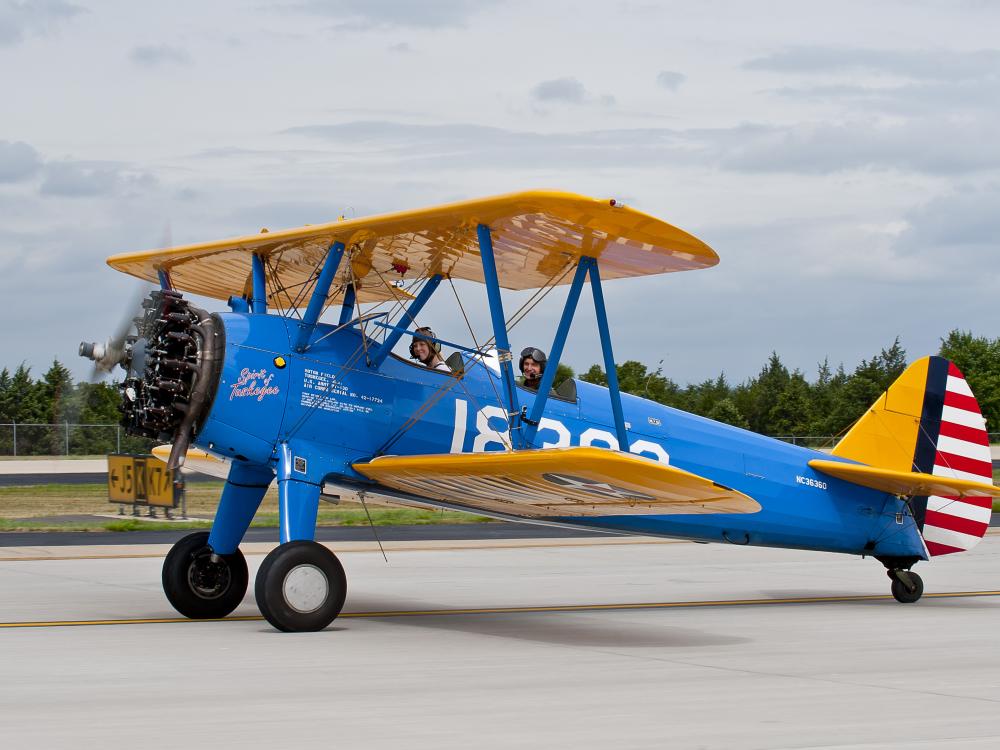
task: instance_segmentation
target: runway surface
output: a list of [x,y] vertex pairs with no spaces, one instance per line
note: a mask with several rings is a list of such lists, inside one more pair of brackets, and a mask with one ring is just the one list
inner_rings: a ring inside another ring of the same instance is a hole
[[[378,538],[384,541],[524,539],[539,538],[606,538],[617,535],[575,528],[565,528],[526,523],[493,522],[487,523],[399,525],[377,526]],[[192,531],[173,530],[165,523],[163,530],[120,532],[0,532],[0,548],[29,546],[46,547],[89,545],[156,544],[172,544]],[[375,534],[370,526],[345,526],[327,527],[321,526],[316,529],[316,541],[337,542],[375,541]],[[248,542],[277,543],[278,528],[249,528],[244,538]]]
[[[888,580],[877,562],[824,554],[631,539],[389,541],[387,565],[371,542],[334,543],[348,573],[350,590],[344,616],[321,634],[279,634],[259,619],[250,594],[229,622],[192,622],[178,618],[160,593],[159,570],[165,546],[0,548],[0,664],[0,742],[5,747],[395,747],[418,748],[571,747],[772,748],[995,747],[999,741],[1000,655],[994,644],[1000,610],[1000,535],[991,534],[975,551],[920,565],[928,596],[915,605],[900,605],[888,597]],[[248,545],[252,574],[268,544]]]

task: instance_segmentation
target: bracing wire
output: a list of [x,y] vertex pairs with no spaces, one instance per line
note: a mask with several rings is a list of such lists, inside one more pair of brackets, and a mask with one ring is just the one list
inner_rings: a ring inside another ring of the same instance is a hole
[[381,553],[386,563],[388,563],[388,559],[368,509],[366,501],[366,494],[363,490],[356,492],[360,500]]
[[[404,435],[411,428],[459,382],[478,408],[478,404],[463,382],[464,372],[449,383],[434,391],[378,450],[375,455],[382,455]],[[515,323],[504,322],[509,330],[520,321],[552,291],[573,267],[569,263],[563,271],[554,273],[508,320]],[[472,358],[474,363],[477,355],[481,358],[486,347],[494,342],[495,336],[490,337],[481,347],[477,341],[467,316],[459,298],[459,305],[476,346],[480,353]],[[491,376],[489,381],[497,399],[498,406],[504,410],[503,401]],[[505,450],[513,450],[509,440],[504,440]],[[457,298],[457,291],[449,278],[449,282]]]

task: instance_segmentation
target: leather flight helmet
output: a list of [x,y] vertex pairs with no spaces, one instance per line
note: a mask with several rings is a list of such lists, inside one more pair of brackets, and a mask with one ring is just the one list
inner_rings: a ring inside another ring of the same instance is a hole
[[418,359],[414,349],[414,344],[418,341],[424,341],[439,355],[442,349],[441,344],[433,339],[436,339],[436,335],[431,328],[426,326],[417,328],[409,347],[409,354],[412,359]]
[[544,372],[547,361],[547,355],[542,350],[532,347],[528,347],[521,351],[519,362],[519,368],[522,374],[524,373],[524,362],[526,358],[530,358],[536,362],[541,366],[541,371]]

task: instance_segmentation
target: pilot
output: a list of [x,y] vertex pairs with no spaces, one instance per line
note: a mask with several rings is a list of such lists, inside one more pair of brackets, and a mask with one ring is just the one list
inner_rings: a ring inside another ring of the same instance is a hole
[[543,374],[545,370],[547,359],[545,352],[534,347],[527,347],[521,353],[519,363],[519,368],[522,374],[518,379],[519,384],[533,391],[537,391]]
[[439,342],[432,340],[436,337],[431,327],[419,327],[416,331],[409,348],[410,357],[417,360],[427,368],[447,372],[451,372],[449,367],[440,356],[441,346]]

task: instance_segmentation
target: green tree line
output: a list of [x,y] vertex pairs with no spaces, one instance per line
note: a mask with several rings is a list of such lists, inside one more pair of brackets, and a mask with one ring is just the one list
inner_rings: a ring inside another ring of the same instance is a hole
[[[817,378],[810,383],[799,369],[789,370],[777,353],[773,353],[757,375],[740,384],[731,384],[724,375],[682,387],[663,373],[661,367],[653,370],[634,360],[615,365],[621,390],[689,412],[764,434],[789,438],[835,436],[845,432],[907,367],[906,353],[898,339],[849,373],[841,363],[834,370],[827,359],[819,364]],[[991,339],[956,330],[942,340],[939,354],[955,363],[963,373],[976,396],[990,432],[1000,432],[1000,338]],[[585,381],[606,386],[606,374],[599,365],[594,365],[580,377]]]
[[[826,360],[819,365],[816,379],[810,383],[799,369],[790,370],[774,352],[757,375],[740,384],[731,384],[724,375],[682,387],[663,373],[634,360],[615,365],[621,390],[693,413],[767,435],[795,438],[839,435],[852,425],[906,368],[908,358],[898,339],[848,373],[842,364],[833,369]],[[66,453],[66,429],[61,426],[68,422],[70,454],[104,454],[116,450],[116,429],[72,427],[81,424],[113,424],[119,421],[120,394],[115,384],[74,382],[68,369],[57,360],[37,381],[23,363],[12,373],[6,368],[0,371],[0,424],[18,423],[17,448],[18,455],[58,455]],[[938,354],[955,362],[965,375],[980,404],[990,432],[1000,432],[1000,338],[991,339],[956,330],[944,338]],[[121,434],[122,451],[145,452],[151,447],[151,442]],[[0,456],[13,454],[13,429],[0,426]],[[606,386],[606,374],[599,365],[592,365],[580,379]],[[573,376],[573,371],[561,363],[556,382]],[[28,422],[61,427],[27,427]]]
[[[115,424],[120,420],[120,393],[115,385],[106,383],[74,383],[70,371],[55,359],[52,366],[37,380],[32,377],[29,367],[22,364],[12,374],[7,367],[0,370],[0,424],[0,455],[14,455],[14,428],[9,425],[17,424],[16,453],[20,456],[43,455],[62,455],[67,453],[67,431],[69,452],[73,455],[98,455],[114,452],[118,444],[118,432],[115,427],[95,428],[74,425]],[[147,452],[151,446],[150,441],[128,436],[121,430],[121,450],[128,452]],[[43,427],[29,426],[33,424],[48,425]]]

